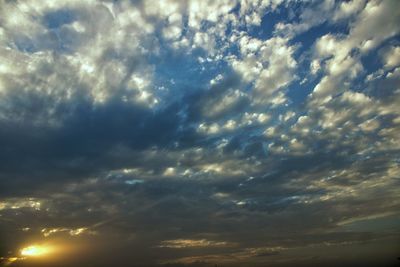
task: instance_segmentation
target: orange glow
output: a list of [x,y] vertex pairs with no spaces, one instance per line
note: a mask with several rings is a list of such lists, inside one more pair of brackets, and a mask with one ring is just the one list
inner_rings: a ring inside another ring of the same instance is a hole
[[26,247],[22,249],[21,250],[21,255],[23,256],[36,257],[43,256],[50,253],[51,252],[51,248],[46,246],[34,245]]

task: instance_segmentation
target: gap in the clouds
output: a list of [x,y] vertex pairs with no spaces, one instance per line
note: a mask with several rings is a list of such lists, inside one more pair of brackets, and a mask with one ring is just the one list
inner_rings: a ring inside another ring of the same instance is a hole
[[[398,35],[384,41],[377,47],[365,54],[360,54],[360,60],[363,67],[363,72],[359,75],[352,82],[352,90],[363,93],[369,96],[380,98],[385,98],[389,96],[393,93],[393,86],[389,82],[384,79],[386,71],[384,71],[384,63],[382,59],[384,51],[389,47],[395,45],[399,45],[400,40]],[[367,76],[371,74],[373,76],[377,75],[376,80],[368,81]],[[367,86],[372,83],[378,86]]]
[[289,14],[289,10],[285,8],[281,8],[279,6],[276,10],[270,11],[272,10],[267,10],[267,12],[262,17],[260,26],[254,27],[250,27],[250,29],[248,29],[248,35],[259,39],[266,40],[272,38],[274,33],[275,26],[276,24],[285,20]]
[[[289,86],[287,90],[286,95],[291,101],[291,104],[296,107],[302,106],[306,104],[305,102],[306,102],[308,96],[313,90],[318,83],[319,82],[319,78],[315,77],[311,77],[312,78],[314,79],[310,80],[307,80],[303,84],[301,80],[295,82],[290,85]],[[304,66],[304,68],[308,68],[308,66]],[[310,77],[306,77],[309,79]]]
[[375,72],[375,71],[379,70],[382,66],[382,62],[380,57],[378,56],[379,54],[380,47],[379,47],[373,51],[362,57],[361,58],[361,62],[366,73],[366,74]]
[[384,41],[377,47],[373,50],[369,52],[361,58],[361,62],[363,66],[366,73],[371,73],[380,69],[380,67],[381,69],[383,64],[382,59],[382,53],[384,49],[390,46],[399,45],[400,45],[400,35],[396,35]]
[[74,11],[69,9],[62,9],[47,13],[43,18],[43,24],[49,28],[49,29],[53,29],[58,28],[65,24],[69,24],[73,22],[77,19]]
[[319,25],[315,26],[304,32],[297,35],[292,39],[290,41],[291,44],[301,44],[297,52],[297,53],[301,54],[308,51],[314,44],[317,39],[327,34],[336,35],[347,35],[349,30],[347,24],[336,24],[332,25],[327,21]]
[[378,216],[370,218],[360,218],[358,221],[356,217],[353,222],[347,223],[340,227],[344,230],[350,232],[371,231],[372,229],[375,231],[381,231],[390,229],[394,230],[397,229],[400,224],[400,218],[399,214],[381,214],[382,217]]
[[[224,74],[230,69],[225,61],[219,61],[209,60],[205,52],[200,49],[195,49],[189,52],[179,52],[167,47],[166,46],[161,56],[156,56],[149,59],[151,63],[155,65],[155,78],[154,82],[155,86],[158,90],[157,95],[168,101],[170,97],[172,101],[180,100],[179,99],[186,94],[190,94],[191,91],[202,90],[209,88],[209,82],[219,74]],[[200,62],[200,58],[205,61]]]

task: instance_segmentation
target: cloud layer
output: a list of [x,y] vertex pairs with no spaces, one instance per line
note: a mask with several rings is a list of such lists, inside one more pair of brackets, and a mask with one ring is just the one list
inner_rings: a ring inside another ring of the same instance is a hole
[[400,3],[394,0],[311,1],[304,3],[289,0],[181,1],[5,1],[0,6],[0,222],[0,264],[15,266],[54,266],[54,259],[46,261],[18,258],[21,247],[31,243],[43,243],[76,248],[58,256],[57,265],[74,266],[213,266],[312,266],[323,264],[376,265],[396,263],[400,224],[399,217],[400,139]]

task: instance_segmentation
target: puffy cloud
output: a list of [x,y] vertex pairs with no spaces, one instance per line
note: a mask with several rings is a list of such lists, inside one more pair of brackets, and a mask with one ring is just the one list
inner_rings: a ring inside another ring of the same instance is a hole
[[[51,6],[30,4],[25,4],[23,13],[10,2],[7,7],[7,14],[3,30],[8,39],[7,47],[3,48],[0,57],[2,58],[1,77],[4,97],[1,106],[3,110],[3,116],[7,114],[8,119],[21,120],[33,115],[33,120],[41,123],[60,124],[65,118],[59,116],[58,110],[64,106],[73,106],[72,102],[89,97],[94,104],[103,103],[111,98],[120,97],[122,101],[126,101],[151,107],[158,103],[152,92],[151,82],[152,78],[152,68],[143,59],[143,55],[147,52],[137,48],[146,40],[141,40],[143,35],[149,33],[149,24],[142,18],[140,12],[135,7],[122,4],[124,11],[113,5],[113,17],[105,6],[90,2],[80,4],[72,2],[68,4]],[[38,25],[35,30],[30,29],[28,39],[22,36],[24,32],[19,28],[25,25]],[[14,15],[26,19],[34,20],[26,23],[18,22],[12,23]],[[25,98],[25,102],[16,109],[18,99]],[[46,43],[48,37],[54,39],[54,43]],[[102,18],[95,22],[94,16]]]
[[399,31],[397,26],[399,22],[399,3],[396,1],[369,1],[354,23],[350,32],[348,40],[351,46],[360,48],[363,53],[365,53],[376,47],[383,41],[388,38],[396,35]]
[[307,31],[311,28],[315,26],[319,25],[326,21],[328,17],[332,14],[335,6],[335,2],[331,0],[324,0],[326,1],[315,2],[309,7],[302,8],[299,17],[300,22],[290,23],[286,23],[280,22],[275,25],[275,31],[277,34],[286,36],[291,38],[297,35]]
[[397,47],[391,47],[383,56],[384,67],[387,69],[391,69],[400,65],[400,46],[395,46]]
[[254,83],[254,102],[281,104],[285,101],[285,97],[277,91],[283,89],[293,81],[296,77],[295,72],[297,65],[296,60],[292,57],[295,51],[295,47],[288,44],[288,40],[280,37],[274,37],[265,41],[261,41],[244,35],[245,36],[238,37],[240,46],[241,58],[234,58],[229,60],[234,70],[240,74],[245,82],[250,82]]
[[212,99],[208,104],[207,102],[203,108],[205,110],[203,111],[205,116],[208,117],[214,117],[230,111],[231,110],[241,104],[241,102],[246,101],[246,95],[242,92],[238,90],[228,90],[227,92],[218,99]]
[[341,2],[335,12],[333,18],[334,21],[345,19],[357,13],[362,10],[365,5],[366,1],[364,0],[354,0],[346,2]]
[[[322,61],[326,75],[315,88],[311,96],[311,105],[319,105],[331,100],[332,96],[344,90],[353,79],[357,77],[363,69],[359,57],[375,48],[385,40],[395,35],[398,31],[395,10],[396,3],[393,1],[382,2],[376,1],[370,1],[359,14],[353,23],[350,24],[350,31],[348,36],[341,37],[328,34],[319,38],[315,45],[316,60],[313,61],[311,67],[316,70],[316,66],[320,66]],[[354,50],[358,50],[361,55],[357,56],[351,55]],[[388,16],[389,12],[393,14]],[[393,63],[384,63],[388,65]],[[377,33],[376,35],[371,32]]]
[[164,37],[168,39],[177,39],[181,36],[182,28],[182,16],[178,13],[174,13],[168,17],[168,27],[164,28],[163,31]]
[[277,8],[283,1],[281,0],[271,0],[273,1],[265,0],[241,0],[240,3],[240,15],[244,18],[244,22],[248,25],[252,26],[255,25],[260,25],[263,14],[265,10],[269,8],[273,10]]

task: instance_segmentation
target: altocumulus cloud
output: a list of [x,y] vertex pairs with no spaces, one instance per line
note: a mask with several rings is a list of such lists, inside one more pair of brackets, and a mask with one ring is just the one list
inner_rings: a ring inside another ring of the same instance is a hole
[[[3,0],[0,6],[0,264],[11,266],[264,266],[369,265],[396,264],[400,237],[399,197],[400,159],[400,2],[393,0],[308,1],[275,0],[105,1],[30,1]],[[56,257],[37,259],[20,256],[20,249],[31,244],[52,244],[61,248]]]

